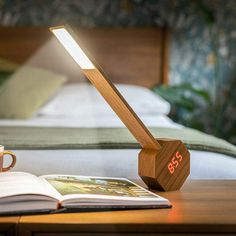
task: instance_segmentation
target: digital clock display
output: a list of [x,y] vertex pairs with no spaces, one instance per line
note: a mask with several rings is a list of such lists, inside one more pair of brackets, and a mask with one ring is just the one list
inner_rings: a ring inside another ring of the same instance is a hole
[[168,169],[171,174],[172,174],[174,173],[176,169],[179,165],[181,162],[183,158],[181,154],[177,151],[173,157],[172,156],[171,162],[168,163]]

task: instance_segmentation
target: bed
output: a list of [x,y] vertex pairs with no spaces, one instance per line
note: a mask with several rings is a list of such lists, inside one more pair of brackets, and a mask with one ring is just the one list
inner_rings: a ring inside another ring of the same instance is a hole
[[[70,58],[45,28],[0,28],[0,57],[15,62],[7,66],[18,70],[23,67],[37,67],[52,71],[58,74],[63,74],[68,78],[66,83],[59,87],[52,97],[39,107],[29,119],[0,119],[1,143],[7,147],[13,149],[17,156],[17,163],[13,171],[26,171],[38,175],[56,173],[137,178],[137,157],[140,150],[138,146],[129,134],[125,131],[125,127],[106,104],[93,87],[86,82],[78,68]],[[170,120],[167,116],[170,110],[170,104],[150,91],[149,88],[157,84],[168,84],[168,63],[169,31],[165,29],[152,28],[138,29],[121,29],[102,28],[98,29],[78,29],[84,43],[106,72],[146,125],[154,132],[165,134],[166,130],[174,129],[177,135],[184,135],[184,127]],[[200,150],[199,146],[191,144],[191,172],[189,178],[194,179],[236,179],[236,172],[235,147],[213,138],[217,152],[208,149]],[[112,132],[126,136],[130,145],[114,140],[113,145],[97,144],[90,142],[89,138],[94,139],[94,136],[104,135],[107,144]],[[80,138],[77,132],[87,133],[89,137],[85,145],[74,144],[73,140]],[[220,152],[217,148],[217,141],[221,145],[226,146],[231,152]],[[49,132],[53,133],[57,128],[61,131],[47,138],[45,133]],[[25,139],[25,132],[34,134],[30,140]],[[66,147],[66,142],[57,136],[65,136],[69,140]],[[35,142],[27,145],[33,138]],[[55,139],[58,143],[50,142]]]

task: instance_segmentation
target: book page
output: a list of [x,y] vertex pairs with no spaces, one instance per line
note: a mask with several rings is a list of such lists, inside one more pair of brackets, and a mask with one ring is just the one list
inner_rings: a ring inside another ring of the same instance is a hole
[[2,172],[4,173],[0,173],[0,198],[16,196],[16,197],[20,195],[40,195],[49,196],[53,198],[57,197],[56,196],[53,191],[41,182],[39,178],[31,174],[23,172]]
[[106,202],[108,199],[110,202],[123,200],[124,201],[160,201],[167,200],[147,190],[124,178],[113,178],[99,177],[83,176],[61,175],[48,175],[40,177],[43,178],[59,192],[62,196],[62,200],[66,201],[70,199],[78,199],[78,202],[84,201],[91,202]]

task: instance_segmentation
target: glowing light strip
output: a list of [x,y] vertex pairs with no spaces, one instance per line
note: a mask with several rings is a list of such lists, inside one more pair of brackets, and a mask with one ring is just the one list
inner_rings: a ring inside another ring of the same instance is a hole
[[80,47],[77,42],[76,42],[65,28],[56,28],[54,29],[50,29],[63,46],[68,52],[79,66],[83,69],[95,69],[95,67]]

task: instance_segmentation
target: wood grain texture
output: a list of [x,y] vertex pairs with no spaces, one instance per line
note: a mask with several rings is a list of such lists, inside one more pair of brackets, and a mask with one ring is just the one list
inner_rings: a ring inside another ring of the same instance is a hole
[[[19,227],[21,235],[29,235],[33,232],[39,235],[50,235],[50,233],[60,235],[69,235],[69,233],[81,235],[86,234],[97,235],[99,233],[103,235],[121,234],[141,235],[161,235],[165,234],[176,235],[222,235],[236,235],[236,180],[194,180],[186,182],[180,191],[164,192],[158,192],[158,194],[169,199],[173,205],[172,209],[129,210],[120,211],[98,212],[77,213],[69,214],[40,215],[30,216],[25,216],[21,217]],[[139,180],[135,182],[142,184]]]
[[0,236],[1,234],[4,235],[17,235],[17,227],[20,217],[18,216],[14,216],[12,217],[0,217]]
[[[122,83],[135,84],[148,87],[168,81],[168,73],[165,68],[167,61],[166,53],[169,45],[166,40],[167,30],[160,28],[96,28],[92,29],[77,29],[81,39],[93,56],[103,68],[113,82]],[[83,77],[81,71],[75,63],[54,38],[47,28],[19,27],[0,27],[0,57],[8,59],[21,64],[24,63],[54,70],[67,75],[70,77],[70,82],[78,81],[78,77]]]
[[180,140],[162,139],[157,139],[158,143],[161,145],[161,149],[157,150],[148,150],[142,149],[140,153],[139,152],[138,171],[139,175],[149,188],[156,189],[164,191],[171,191],[180,189],[189,175],[190,173],[190,154],[184,144]]
[[111,82],[97,69],[84,69],[83,71],[86,76],[101,94],[110,106],[126,126],[137,140],[143,148],[152,149],[158,149],[162,148],[136,114],[123,97]]

